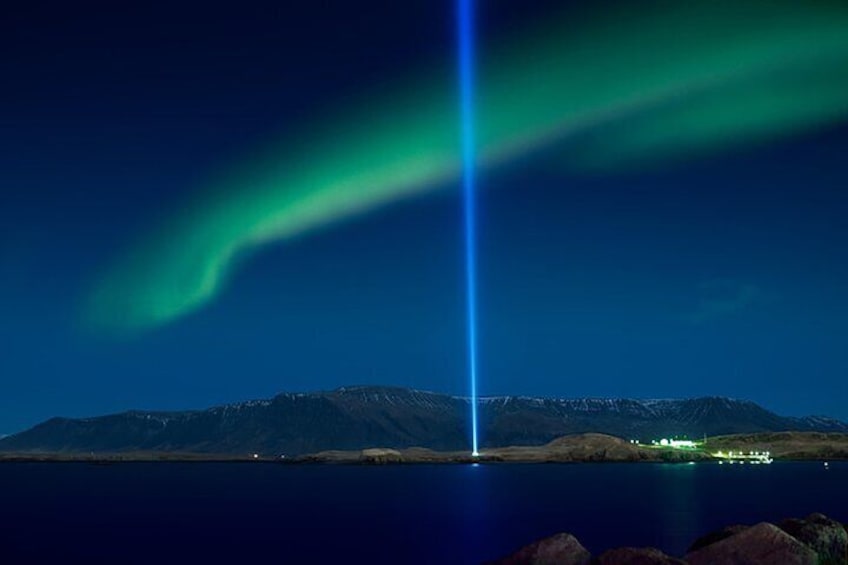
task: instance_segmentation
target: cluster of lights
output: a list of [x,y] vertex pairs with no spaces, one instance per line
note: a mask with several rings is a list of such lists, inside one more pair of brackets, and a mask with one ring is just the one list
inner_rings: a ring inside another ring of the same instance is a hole
[[[658,440],[652,440],[651,444],[655,446],[678,448],[695,448],[699,446],[699,444],[693,441],[689,440],[684,440],[670,439],[665,438]],[[630,441],[633,443],[633,440]]]
[[721,460],[718,462],[722,465],[726,459],[730,464],[737,463],[743,464],[747,462],[753,464],[768,464],[772,462],[770,451],[748,451],[747,453],[743,451],[729,451],[725,454],[720,450],[713,455]]

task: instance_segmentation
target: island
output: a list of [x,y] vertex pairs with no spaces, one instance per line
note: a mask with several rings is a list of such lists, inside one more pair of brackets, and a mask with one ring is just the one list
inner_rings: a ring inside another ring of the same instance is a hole
[[716,462],[760,463],[775,460],[848,460],[848,433],[796,432],[750,433],[705,438],[701,441],[659,440],[648,445],[598,432],[568,435],[539,446],[509,446],[484,449],[476,457],[467,451],[441,451],[419,447],[396,449],[389,447],[376,447],[359,450],[328,450],[293,456],[263,453],[214,453],[171,451],[131,451],[113,452],[41,451],[0,452],[0,462],[86,462],[103,464],[138,461],[209,462],[245,462],[291,464],[338,464],[361,465],[404,464],[498,464],[520,463],[645,462],[665,463]]

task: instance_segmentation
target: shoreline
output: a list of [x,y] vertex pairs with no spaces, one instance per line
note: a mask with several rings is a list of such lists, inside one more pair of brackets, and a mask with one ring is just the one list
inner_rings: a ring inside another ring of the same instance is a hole
[[800,461],[823,462],[848,460],[848,434],[830,434],[791,432],[762,434],[738,434],[707,439],[705,444],[696,448],[683,449],[633,444],[618,437],[589,433],[562,437],[542,446],[514,446],[489,448],[476,457],[465,451],[439,451],[418,447],[399,449],[377,447],[358,450],[333,450],[292,456],[261,453],[234,454],[185,452],[134,451],[118,452],[0,452],[0,463],[85,463],[105,465],[138,462],[225,463],[273,463],[287,465],[417,465],[522,464],[631,463],[672,463],[676,464],[720,462],[716,452],[736,452],[769,451],[775,461]]
[[0,466],[4,463],[83,463],[108,465],[126,463],[215,463],[272,464],[290,466],[407,466],[430,465],[490,465],[595,464],[649,463],[661,464],[718,463],[718,460],[702,458],[698,459],[681,459],[666,461],[655,459],[632,460],[594,459],[544,460],[540,459],[512,459],[506,460],[494,457],[464,455],[460,456],[447,456],[443,458],[380,460],[362,456],[357,450],[343,456],[326,456],[315,454],[286,458],[234,456],[220,456],[200,454],[140,454],[130,453],[86,455],[68,454],[40,454],[0,453]]

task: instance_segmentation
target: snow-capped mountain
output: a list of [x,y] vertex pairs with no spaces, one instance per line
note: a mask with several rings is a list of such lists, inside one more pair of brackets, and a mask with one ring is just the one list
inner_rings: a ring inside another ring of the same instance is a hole
[[[283,393],[271,399],[231,404],[198,411],[172,412],[132,411],[99,417],[78,419],[54,418],[18,434],[0,440],[0,451],[64,451],[68,452],[171,451],[226,453],[300,454],[332,449],[356,449],[378,446],[398,448],[420,446],[443,450],[466,449],[468,444],[468,398],[402,388],[361,386],[314,393]],[[483,446],[526,445],[541,444],[570,433],[599,432],[642,441],[671,436],[702,437],[726,434],[792,430],[797,431],[848,432],[848,424],[829,418],[817,416],[801,418],[779,416],[749,401],[717,397],[649,400],[585,398],[565,399],[512,396],[482,398],[479,402]]]

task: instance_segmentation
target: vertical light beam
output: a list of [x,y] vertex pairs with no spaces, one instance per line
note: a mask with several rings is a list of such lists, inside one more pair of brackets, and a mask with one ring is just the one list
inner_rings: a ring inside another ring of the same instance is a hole
[[476,170],[474,95],[475,69],[475,24],[474,20],[475,0],[457,0],[457,36],[459,52],[459,86],[461,134],[462,182],[464,221],[464,235],[466,268],[467,346],[470,397],[472,456],[478,456],[477,373],[476,263]]

